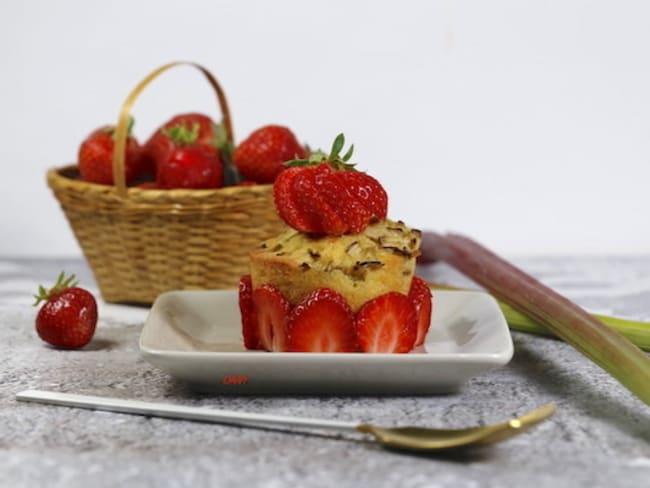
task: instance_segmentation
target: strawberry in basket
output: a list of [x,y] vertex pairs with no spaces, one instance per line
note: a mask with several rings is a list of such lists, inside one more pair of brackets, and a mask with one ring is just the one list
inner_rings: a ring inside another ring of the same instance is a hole
[[[81,179],[87,182],[110,185],[114,184],[113,171],[113,157],[115,142],[115,126],[107,125],[92,132],[81,144],[78,154],[78,166]],[[130,134],[134,123],[132,118],[129,125],[126,149],[125,170],[127,184],[137,180],[142,175],[143,169],[140,146],[136,139]]]
[[167,158],[170,152],[174,150],[175,146],[174,142],[169,136],[170,132],[179,128],[183,128],[187,130],[192,130],[192,127],[198,124],[198,133],[195,142],[209,150],[219,153],[219,150],[216,144],[218,130],[216,125],[212,119],[208,116],[200,113],[187,113],[177,115],[173,117],[159,128],[149,139],[145,144],[143,148],[143,162],[147,169],[151,174],[156,175],[157,164]]
[[174,126],[170,129],[164,129],[163,134],[171,143],[156,163],[156,178],[157,186],[162,189],[182,188],[191,189],[219,188],[224,184],[224,166],[218,149],[212,145],[199,142],[201,128],[199,122],[194,122],[189,130],[185,125]]
[[237,146],[232,156],[233,162],[239,172],[249,180],[259,183],[272,183],[279,174],[285,169],[284,163],[290,160],[301,159],[307,157],[307,151],[299,142],[291,130],[285,127],[276,125],[267,125],[256,130]]

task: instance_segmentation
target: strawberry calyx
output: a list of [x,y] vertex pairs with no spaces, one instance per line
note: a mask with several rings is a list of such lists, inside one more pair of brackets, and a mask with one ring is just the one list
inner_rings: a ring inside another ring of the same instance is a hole
[[343,156],[339,155],[345,144],[345,137],[342,132],[336,136],[329,154],[327,154],[320,150],[312,151],[307,159],[296,159],[288,161],[283,164],[288,167],[305,166],[313,166],[321,163],[326,162],[335,170],[346,171],[356,171],[354,164],[347,162],[351,159],[354,149],[354,144],[351,145]]
[[66,289],[74,287],[78,285],[78,281],[74,274],[67,277],[63,271],[58,276],[56,283],[52,288],[48,289],[39,284],[38,293],[33,296],[36,300],[33,306],[36,306],[43,301],[47,301],[53,296]]
[[171,127],[162,129],[162,133],[178,145],[190,145],[195,143],[198,139],[200,128],[200,124],[196,122],[189,127],[183,124],[176,125]]

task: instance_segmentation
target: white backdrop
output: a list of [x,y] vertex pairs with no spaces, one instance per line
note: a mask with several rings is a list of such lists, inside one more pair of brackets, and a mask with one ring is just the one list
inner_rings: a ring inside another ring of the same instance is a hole
[[[279,123],[292,127],[302,141],[325,148],[341,130],[356,144],[356,163],[383,182],[391,197],[389,214],[416,227],[464,232],[505,254],[558,253],[637,253],[650,251],[650,218],[648,214],[650,170],[650,6],[647,2],[575,1],[291,1],[46,1],[0,2],[1,77],[0,124],[3,175],[0,179],[0,255],[73,255],[81,253],[60,210],[44,181],[46,168],[74,161],[79,143],[94,127],[116,120],[119,105],[135,83],[156,66],[178,58],[200,62],[213,71],[227,90],[238,140],[262,124]],[[218,115],[212,96],[202,77],[187,67],[166,75],[136,104],[136,134],[144,140],[157,124],[177,112],[201,110]]]

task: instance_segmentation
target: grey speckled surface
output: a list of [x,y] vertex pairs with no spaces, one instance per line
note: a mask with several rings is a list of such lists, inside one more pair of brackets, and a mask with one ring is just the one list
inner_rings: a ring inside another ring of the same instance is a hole
[[[596,486],[643,487],[650,478],[650,409],[632,396],[614,380],[567,345],[554,340],[514,332],[515,356],[508,366],[470,380],[457,395],[425,397],[219,397],[198,395],[139,358],[137,341],[147,309],[100,304],[100,321],[95,339],[84,351],[59,351],[42,344],[32,328],[36,310],[30,306],[36,282],[50,282],[62,268],[75,273],[93,290],[92,276],[81,260],[32,260],[0,259],[0,354],[4,361],[0,370],[0,486],[152,486],[302,486],[444,487],[511,486],[559,487]],[[557,415],[531,432],[494,447],[458,456],[419,456],[386,451],[360,438],[309,435],[142,417],[15,402],[14,394],[28,388],[35,388],[261,412],[376,422],[380,424],[418,424],[436,426],[461,426],[499,421],[553,400],[559,405]],[[650,320],[650,256],[610,258],[528,258],[515,261],[523,268],[593,311]],[[460,277],[442,265],[421,271],[437,280],[463,284]]]

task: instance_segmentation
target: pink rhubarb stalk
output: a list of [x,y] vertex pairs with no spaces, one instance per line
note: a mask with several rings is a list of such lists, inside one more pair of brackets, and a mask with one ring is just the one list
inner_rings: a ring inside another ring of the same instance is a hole
[[650,406],[650,357],[627,339],[566,298],[560,295],[471,239],[457,234],[440,235],[432,232],[424,232],[422,239],[422,261],[442,260],[446,262],[482,286],[492,294],[542,324],[608,372],[644,402]]

